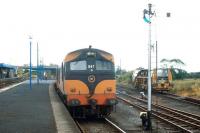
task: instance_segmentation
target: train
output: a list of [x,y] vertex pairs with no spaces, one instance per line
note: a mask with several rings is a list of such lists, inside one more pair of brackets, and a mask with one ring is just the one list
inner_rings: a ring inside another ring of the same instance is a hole
[[101,117],[105,117],[111,114],[111,113],[115,108],[117,103],[116,92],[115,68],[114,63],[114,58],[112,54],[102,50],[93,48],[90,45],[89,48],[80,49],[69,53],[66,55],[57,73],[56,88],[67,107],[73,118],[83,118],[92,116]]
[[[173,87],[172,78],[172,74],[170,69],[168,68],[160,68],[158,69],[153,69],[151,72],[152,86],[152,90],[155,91],[159,92],[168,91]],[[148,70],[146,69],[140,69],[142,70],[138,70],[134,72],[132,76],[133,82],[133,87],[136,88],[143,90],[147,90],[148,86]]]

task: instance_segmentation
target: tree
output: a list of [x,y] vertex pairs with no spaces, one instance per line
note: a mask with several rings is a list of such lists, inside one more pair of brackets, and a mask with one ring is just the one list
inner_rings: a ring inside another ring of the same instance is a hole
[[171,59],[170,62],[172,65],[173,66],[175,67],[173,68],[180,68],[181,70],[181,66],[184,66],[186,64],[184,62],[179,59]]
[[122,75],[127,72],[126,71],[126,70],[120,68],[120,66],[117,66],[116,69],[115,74],[118,75]]
[[183,70],[181,67],[185,65],[185,64],[182,60],[178,59],[170,59],[172,60],[165,59],[161,59],[163,60],[159,61],[165,65],[162,67],[167,68],[171,68],[171,72],[172,72],[173,79],[183,79],[188,77],[190,75],[186,72],[188,71]]
[[173,59],[169,60],[164,58],[165,59],[163,59],[159,62],[163,63],[165,68],[177,68],[181,69],[182,66],[185,66],[185,64],[182,60],[178,59]]
[[170,60],[164,58],[164,59],[161,60],[160,63],[163,63],[164,67],[163,65],[164,68],[169,68],[169,66],[168,66],[170,62]]
[[51,63],[50,62],[49,66],[54,66],[54,67],[59,65]]

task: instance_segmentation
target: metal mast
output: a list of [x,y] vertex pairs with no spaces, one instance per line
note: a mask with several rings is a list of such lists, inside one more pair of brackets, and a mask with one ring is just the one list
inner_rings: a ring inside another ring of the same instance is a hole
[[38,41],[37,44],[37,84],[39,84],[39,54]]
[[151,89],[152,91],[151,84],[151,9],[152,5],[150,4],[148,4],[149,10],[148,14],[149,16],[149,22],[150,20],[149,27],[149,38],[148,53],[148,110],[147,114],[148,120],[148,129],[152,128],[151,127]]
[[30,86],[30,91],[32,88],[32,66],[31,57],[31,53],[32,49],[31,51],[32,45],[32,41],[31,43],[32,38],[33,37],[29,36],[30,42],[30,75],[29,73],[30,78],[29,76],[30,80],[29,78],[30,82],[29,84]]
[[[143,14],[144,12],[143,16],[144,14],[144,21],[148,23],[149,25],[149,34],[148,49],[148,104],[147,119],[147,130],[151,130],[151,100],[152,102],[151,98],[152,100],[151,95],[152,90],[151,81],[151,18],[153,17],[154,13],[152,11],[152,5],[150,2],[148,5],[148,10],[146,9],[144,9]],[[148,15],[148,17],[147,19],[145,15]]]

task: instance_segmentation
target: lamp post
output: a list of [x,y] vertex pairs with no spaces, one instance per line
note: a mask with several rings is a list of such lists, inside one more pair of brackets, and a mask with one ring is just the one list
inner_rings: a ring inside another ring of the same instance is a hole
[[32,49],[31,51],[32,45],[32,41],[31,43],[32,38],[33,37],[29,36],[30,42],[30,72],[29,76],[30,74],[29,81],[30,81],[29,85],[29,89],[32,90],[32,68],[31,55]]
[[37,45],[37,84],[39,84],[39,53],[38,42]]

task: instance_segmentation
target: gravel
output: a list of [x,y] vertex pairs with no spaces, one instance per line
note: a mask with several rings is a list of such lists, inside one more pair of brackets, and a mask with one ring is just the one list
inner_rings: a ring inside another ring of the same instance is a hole
[[[110,119],[117,123],[120,127],[128,132],[132,133],[139,132],[146,132],[142,130],[142,123],[140,117],[139,119],[140,110],[137,109],[125,104],[124,102],[119,102],[117,106],[116,111],[111,114]],[[190,112],[195,114],[200,115],[200,107],[185,102],[172,99],[166,97],[160,94],[153,94],[153,102],[158,104],[167,106],[173,108],[174,108],[188,112]],[[169,132],[169,130],[164,130],[170,127],[166,127],[166,124],[161,123],[156,119],[152,119],[153,130],[151,131],[157,133]],[[140,90],[129,89],[127,90],[132,92],[128,94],[130,94],[134,96],[141,97],[140,94]],[[123,93],[127,93],[125,88],[119,87],[118,86],[118,90],[123,91]],[[148,95],[146,94],[145,94],[146,96]]]
[[[123,102],[119,101],[118,105],[117,103],[116,111],[112,113],[109,117],[109,119],[115,123],[121,128],[127,132],[128,133],[136,133],[147,132],[147,133],[150,131],[144,131],[142,127],[142,123],[140,117],[139,118],[140,110],[137,109],[130,106]],[[152,128],[152,133],[161,133],[166,132],[162,126],[157,124],[157,122],[156,120],[152,120],[153,130]]]

